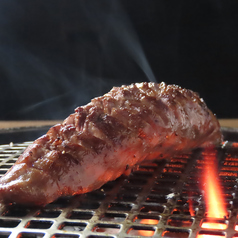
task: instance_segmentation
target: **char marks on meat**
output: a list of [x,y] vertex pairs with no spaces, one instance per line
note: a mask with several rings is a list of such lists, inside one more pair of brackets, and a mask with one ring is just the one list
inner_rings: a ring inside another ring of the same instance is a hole
[[61,196],[85,193],[97,189],[110,180],[114,180],[142,161],[158,158],[165,158],[178,153],[184,153],[200,146],[221,143],[222,137],[218,121],[199,96],[193,92],[175,85],[171,85],[151,83],[136,83],[128,86],[116,87],[102,97],[95,98],[87,105],[76,108],[74,113],[64,120],[62,124],[55,125],[44,135],[33,142],[18,159],[14,165],[0,180],[0,200],[5,203],[15,203],[31,205],[46,205]]

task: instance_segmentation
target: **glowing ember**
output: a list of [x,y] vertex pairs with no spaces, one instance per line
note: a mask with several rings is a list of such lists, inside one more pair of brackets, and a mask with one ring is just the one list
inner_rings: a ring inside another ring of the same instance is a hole
[[216,159],[216,155],[204,155],[204,159],[206,162],[204,166],[204,175],[205,173],[204,180],[205,185],[204,188],[204,194],[205,200],[207,207],[207,217],[212,218],[222,218],[224,219],[227,215],[227,211],[226,211],[224,199],[222,193],[217,177]]
[[152,235],[153,237],[154,231],[150,230],[139,230],[138,233],[140,236],[151,237]]
[[154,219],[142,219],[140,222],[140,224],[144,224],[149,225],[147,224],[152,225],[157,225],[158,224],[158,220]]
[[133,227],[129,229],[127,233],[127,234],[135,236],[138,236],[151,237],[154,235],[155,231],[151,228],[147,227],[149,228],[137,227]]
[[[235,227],[235,231],[238,231],[238,224],[236,224]],[[237,237],[238,237],[238,236],[237,235]]]
[[206,234],[200,234],[196,237],[199,238],[223,238],[226,236],[224,235],[220,235]]
[[[141,219],[139,223],[141,224],[152,225],[156,225],[158,224],[158,220],[154,219]],[[154,232],[153,230],[146,230],[140,229],[142,230],[138,230],[138,235],[142,236],[149,237],[153,236]]]
[[226,229],[228,225],[223,221],[210,220],[206,220],[202,223],[201,227],[207,229],[225,230]]
[[238,143],[235,142],[231,145],[234,147],[238,147]]

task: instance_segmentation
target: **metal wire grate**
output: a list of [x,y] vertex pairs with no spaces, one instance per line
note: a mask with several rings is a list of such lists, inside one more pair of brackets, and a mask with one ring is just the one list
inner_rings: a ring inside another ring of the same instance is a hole
[[[220,176],[225,197],[229,218],[221,222],[225,224],[223,230],[210,230],[200,227],[206,221],[204,201],[199,179],[202,175],[203,152],[198,150],[190,154],[174,157],[169,160],[160,160],[140,165],[137,171],[131,173],[128,177],[122,176],[116,180],[106,184],[100,189],[87,194],[60,198],[56,201],[42,208],[31,209],[15,205],[0,208],[0,238],[7,237],[30,238],[34,237],[55,238],[62,237],[66,238],[85,237],[91,238],[136,237],[192,238],[201,235],[224,237],[238,237],[238,221],[237,217],[238,201],[237,196],[238,148],[235,143],[230,142],[217,150],[220,167]],[[24,150],[31,142],[0,146],[0,176],[6,173]]]

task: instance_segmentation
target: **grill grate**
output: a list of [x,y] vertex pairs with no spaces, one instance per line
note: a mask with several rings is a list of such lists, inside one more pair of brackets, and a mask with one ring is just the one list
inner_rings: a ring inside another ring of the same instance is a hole
[[[18,238],[33,237],[55,238],[62,237],[66,238],[85,237],[91,238],[136,237],[192,238],[204,235],[220,237],[238,237],[238,200],[237,196],[238,148],[236,143],[228,142],[222,147],[211,153],[217,153],[220,165],[219,175],[222,182],[222,186],[226,201],[229,218],[225,220],[220,220],[213,221],[224,225],[218,230],[209,230],[204,227],[206,223],[205,205],[200,187],[204,152],[197,150],[190,154],[174,157],[167,161],[161,160],[141,165],[137,171],[133,172],[127,177],[123,176],[114,181],[107,183],[100,189],[87,194],[70,197],[63,197],[41,209],[37,208],[29,209],[15,205],[8,207],[1,207],[0,214],[0,237]],[[0,176],[6,173],[24,150],[31,142],[20,143],[0,146]]]

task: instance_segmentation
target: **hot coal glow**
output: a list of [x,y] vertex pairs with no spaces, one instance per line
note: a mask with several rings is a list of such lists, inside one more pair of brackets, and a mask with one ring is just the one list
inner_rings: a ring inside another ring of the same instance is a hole
[[227,227],[227,223],[222,220],[214,220],[208,219],[210,220],[204,220],[202,223],[201,227],[207,229],[225,230]]
[[200,234],[196,237],[199,238],[225,238],[225,235],[223,234],[216,234],[210,233],[212,234]]
[[[142,228],[142,229],[137,230],[137,232],[134,231],[134,235],[138,235],[146,237],[150,237],[153,236],[154,232],[154,230],[152,230],[148,229],[148,230]],[[141,224],[150,225],[157,225],[159,221],[158,219],[147,219],[146,218],[139,220],[140,225]]]

